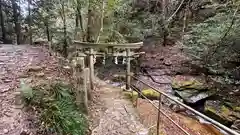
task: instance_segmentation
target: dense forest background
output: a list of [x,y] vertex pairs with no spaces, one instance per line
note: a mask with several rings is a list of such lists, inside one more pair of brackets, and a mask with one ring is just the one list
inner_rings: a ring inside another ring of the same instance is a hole
[[[209,99],[215,101],[222,100],[224,109],[229,108],[233,114],[237,114],[236,118],[232,119],[232,114],[228,113],[225,115],[220,114],[218,102],[214,102],[216,105],[214,113],[224,119],[222,123],[230,127],[237,125],[237,129],[239,132],[240,104],[239,100],[240,92],[240,13],[239,8],[240,4],[240,0],[0,0],[0,40],[2,44],[28,44],[32,45],[41,44],[46,44],[49,48],[59,52],[66,58],[74,51],[73,42],[76,40],[84,42],[105,43],[124,43],[144,41],[143,49],[146,53],[143,60],[139,60],[141,64],[132,65],[138,67],[151,68],[147,71],[155,72],[159,68],[157,72],[162,80],[175,80],[165,79],[170,77],[175,78],[179,75],[186,77],[198,78],[199,77],[204,78],[210,86],[204,90],[213,90],[218,99]],[[203,88],[190,88],[198,92],[185,94],[200,97],[198,101],[203,100],[201,96]],[[176,91],[180,93],[183,91],[180,87]],[[174,85],[170,84],[169,89],[174,89]],[[193,86],[198,81],[191,81]],[[185,64],[182,59],[187,59]],[[210,98],[213,94],[206,96]],[[207,105],[208,101],[204,96]],[[149,42],[154,42],[154,46]],[[189,82],[185,85],[189,87]],[[178,97],[185,97],[180,95],[179,93]],[[145,62],[146,67],[142,66]],[[184,56],[184,58],[177,56]],[[109,70],[107,67],[103,68]]]
[[[92,0],[87,1],[83,0],[0,0],[0,7],[1,29],[1,41],[5,43],[30,44],[37,41],[46,41],[53,46],[50,47],[62,52],[66,57],[68,48],[73,40],[78,40],[92,42],[113,42],[120,43],[141,41],[149,37],[156,37],[160,41],[159,45],[163,44],[165,45],[168,40],[176,42],[177,41],[183,43],[183,50],[187,52],[191,58],[193,58],[196,65],[201,65],[205,72],[217,74],[223,74],[227,76],[232,74],[228,72],[236,72],[233,77],[240,78],[239,69],[239,29],[239,0],[203,0],[199,1],[195,0],[107,0],[100,1]],[[224,70],[225,68],[230,68],[227,73]]]
[[49,44],[51,48],[61,52],[66,57],[73,40],[77,40],[89,42],[98,42],[119,43],[143,41],[149,37],[153,37],[158,40],[159,47],[177,43],[182,45],[182,49],[192,60],[192,65],[199,68],[199,72],[209,75],[214,74],[222,77],[224,82],[237,84],[240,77],[239,65],[240,66],[239,27],[240,23],[239,6],[239,0],[203,0],[199,1],[195,0],[102,0],[104,1],[90,0],[89,1],[81,0],[0,0],[0,7],[1,29],[1,40],[3,43],[30,44],[43,41]]

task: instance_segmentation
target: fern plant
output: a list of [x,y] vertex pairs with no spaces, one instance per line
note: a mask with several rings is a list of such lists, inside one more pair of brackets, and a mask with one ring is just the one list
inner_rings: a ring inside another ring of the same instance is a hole
[[[49,86],[48,85],[38,86],[31,88],[32,92],[32,96],[33,97],[29,98],[28,94],[24,97],[28,99],[29,102],[28,105],[33,106],[39,109],[37,109],[40,114],[40,121],[41,121],[44,132],[51,132],[56,133],[60,135],[85,135],[87,130],[88,125],[87,122],[86,118],[83,113],[77,106],[75,102],[74,94],[72,92],[72,88],[68,86],[61,83],[57,83]],[[26,89],[24,91],[29,92]]]

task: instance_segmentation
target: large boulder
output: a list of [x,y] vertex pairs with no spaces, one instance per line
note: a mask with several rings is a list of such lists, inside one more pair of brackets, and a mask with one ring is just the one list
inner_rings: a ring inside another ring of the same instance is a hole
[[178,90],[175,91],[177,95],[181,97],[184,101],[190,104],[193,104],[199,101],[207,98],[215,94],[214,93],[213,91],[201,91],[193,89],[189,89],[191,90],[178,91]]
[[184,101],[188,103],[193,104],[199,101],[207,98],[215,94],[216,91],[215,91],[210,88],[209,87],[203,79],[191,77],[189,76],[177,76],[173,79],[172,83],[172,87],[175,92],[177,96],[181,97]]
[[225,125],[230,126],[235,122],[235,121],[240,120],[240,114],[239,107],[234,105],[234,104],[228,102],[222,101],[215,100],[217,101],[211,100],[207,100],[204,107],[204,112],[210,117],[216,120]]
[[201,90],[205,90],[209,88],[208,87],[204,81],[193,77],[187,76],[179,76],[179,75],[175,77],[172,82],[172,88],[177,90],[181,91],[189,89]]

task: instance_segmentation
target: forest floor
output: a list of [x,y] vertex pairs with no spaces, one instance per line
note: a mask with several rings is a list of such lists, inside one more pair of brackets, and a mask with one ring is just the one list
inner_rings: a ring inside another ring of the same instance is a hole
[[49,82],[60,79],[63,80],[70,80],[70,75],[68,71],[65,71],[59,66],[57,57],[50,56],[48,50],[41,47],[36,47],[25,45],[18,45],[20,46],[12,45],[0,45],[0,111],[0,135],[34,135],[37,131],[34,132],[36,120],[34,112],[26,112],[21,98],[19,89],[21,80],[30,85],[31,86],[40,84],[43,82]]

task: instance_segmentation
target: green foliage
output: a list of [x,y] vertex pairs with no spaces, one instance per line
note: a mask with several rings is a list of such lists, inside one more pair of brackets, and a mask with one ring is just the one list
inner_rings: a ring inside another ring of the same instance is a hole
[[71,135],[85,135],[88,127],[87,121],[81,110],[79,110],[75,103],[74,95],[73,94],[70,86],[65,85],[60,83],[56,83],[49,86],[45,85],[40,86],[32,88],[33,96],[29,102],[29,105],[32,106],[36,107],[40,114],[40,119],[44,130],[48,132],[53,132],[62,135],[70,134]]
[[32,88],[24,83],[23,80],[21,80],[20,89],[23,96],[26,100],[31,100],[33,97],[33,92]]
[[[185,34],[184,43],[186,46],[186,50],[190,56],[200,64],[208,68],[213,71],[220,70],[222,69],[224,65],[230,61],[239,61],[239,57],[240,49],[237,44],[239,44],[240,31],[240,14],[238,13],[234,17],[234,12],[236,8],[230,7],[232,8],[226,8],[224,12],[219,12],[213,17],[206,20],[202,23],[192,25],[191,30],[186,36]],[[232,24],[233,21],[233,26]]]

